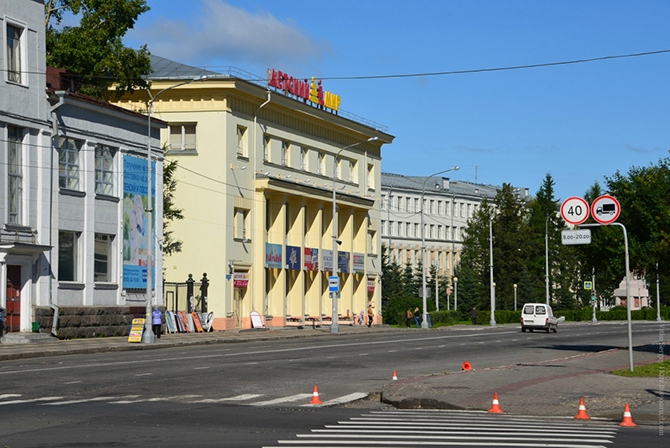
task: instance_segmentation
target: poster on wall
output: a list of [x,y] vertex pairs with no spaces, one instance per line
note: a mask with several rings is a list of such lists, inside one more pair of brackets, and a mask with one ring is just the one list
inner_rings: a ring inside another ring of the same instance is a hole
[[367,292],[369,293],[373,293],[375,290],[375,280],[373,279],[368,278],[367,283]]
[[249,277],[249,273],[247,272],[234,272],[233,277],[233,286],[237,288],[244,288],[248,286]]
[[322,257],[323,271],[333,272],[333,251],[331,250],[324,250],[326,249],[322,250]]
[[350,271],[350,254],[351,253],[347,252],[338,251],[338,272],[345,273],[349,273]]
[[304,269],[308,271],[319,271],[318,249],[308,248],[304,248]]
[[301,248],[294,246],[290,246],[286,245],[287,253],[287,259],[286,268],[292,270],[301,270],[301,255],[300,257]]
[[354,273],[359,274],[364,274],[365,272],[365,258],[364,254],[360,253],[353,253],[353,269]]
[[265,264],[267,268],[282,269],[282,244],[276,244],[266,243]]
[[[123,288],[131,289],[135,288],[139,289],[146,288],[147,272],[147,237],[146,233],[148,216],[145,211],[149,208],[155,211],[155,163],[152,162],[152,202],[148,207],[147,200],[147,160],[125,155],[123,161]],[[155,225],[152,225],[152,253],[156,255],[155,240]],[[155,257],[152,257],[152,284],[155,284]]]

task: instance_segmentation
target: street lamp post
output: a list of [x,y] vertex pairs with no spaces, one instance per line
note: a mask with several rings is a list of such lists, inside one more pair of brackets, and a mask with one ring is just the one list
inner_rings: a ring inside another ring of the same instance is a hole
[[458,283],[458,278],[456,277],[453,278],[454,284],[454,297],[455,295],[454,304],[454,310],[457,311],[457,307],[458,301],[457,302],[458,296],[458,291],[457,287]]
[[146,306],[145,327],[142,343],[155,343],[155,336],[152,330],[151,316],[152,294],[153,265],[152,260],[153,256],[152,217],[153,212],[151,198],[152,200],[152,172],[151,125],[151,120],[154,102],[159,95],[168,90],[198,81],[203,81],[207,79],[207,75],[202,75],[195,78],[160,90],[156,95],[152,96],[149,88],[146,90],[150,97],[147,107],[147,209],[145,210],[147,214],[146,239]]
[[493,280],[494,276],[493,269],[493,255],[492,232],[492,223],[493,221],[491,216],[489,227],[490,253],[490,304],[491,308],[490,319],[490,326],[496,326],[495,316],[495,284]]
[[[347,149],[361,144],[378,140],[377,135],[364,141],[358,142],[344,147],[337,152],[333,160],[333,175],[332,198],[332,253],[332,269],[333,276],[337,276],[338,262],[338,245],[342,242],[338,242],[338,228],[336,197],[336,190],[335,186],[337,175],[337,160],[341,152]],[[331,291],[332,302],[331,325],[331,333],[335,334],[339,332],[337,308],[337,301],[339,296],[339,292]]]
[[426,279],[426,259],[425,255],[426,250],[425,241],[424,212],[424,197],[426,184],[429,179],[435,176],[451,171],[455,171],[459,170],[459,166],[454,166],[454,167],[432,174],[425,179],[423,183],[420,202],[421,210],[421,217],[422,257],[422,304],[423,308],[422,319],[422,328],[428,328],[427,315],[427,301],[426,294],[427,296]]
[[516,282],[514,285],[514,311],[516,311]]

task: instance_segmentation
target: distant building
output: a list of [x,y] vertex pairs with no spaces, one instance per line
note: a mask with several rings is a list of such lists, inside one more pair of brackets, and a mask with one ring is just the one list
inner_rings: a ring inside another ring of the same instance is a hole
[[[631,300],[631,310],[638,310],[644,307],[649,307],[649,292],[644,278],[640,278],[632,273],[630,275],[630,281],[629,292]],[[626,279],[624,278],[617,289],[612,292],[615,300],[614,305],[617,306],[626,306],[627,295],[626,286]]]
[[[379,228],[380,216],[380,167],[382,146],[394,140],[381,125],[347,114],[340,108],[339,98],[315,80],[299,80],[272,69],[265,80],[234,68],[215,73],[153,55],[152,60],[152,95],[170,87],[154,100],[154,115],[170,124],[162,136],[166,159],[177,161],[175,207],[183,210],[185,220],[171,222],[174,238],[183,241],[183,250],[165,259],[166,282],[185,282],[191,273],[197,281],[204,272],[210,280],[206,298],[195,288],[192,306],[214,312],[213,328],[219,330],[252,327],[252,311],[259,314],[259,324],[275,326],[328,323],[333,310],[327,281],[335,266],[341,293],[336,312],[343,318],[366,309],[370,303],[378,314],[381,264]],[[132,110],[146,110],[147,95],[144,91],[124,96],[117,104]],[[171,309],[185,310],[190,306],[178,291],[166,297],[166,305]],[[333,222],[332,203],[333,185],[336,190],[338,253],[333,256]],[[208,79],[172,88],[205,74]]]
[[[381,221],[382,239],[386,247],[390,249],[390,257],[403,266],[408,263],[416,269],[421,261],[421,246],[422,240],[421,227],[421,195],[425,184],[425,191],[423,197],[424,225],[426,248],[426,268],[436,265],[439,275],[453,276],[453,269],[459,262],[467,222],[474,214],[485,197],[492,203],[499,187],[460,181],[452,181],[447,177],[406,176],[398,174],[382,173],[382,206]],[[520,189],[521,195],[524,199],[528,199],[528,189]]]

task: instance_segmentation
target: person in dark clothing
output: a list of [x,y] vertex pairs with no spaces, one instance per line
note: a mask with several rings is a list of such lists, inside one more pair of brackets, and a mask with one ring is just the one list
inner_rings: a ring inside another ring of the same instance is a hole
[[476,321],[478,314],[476,308],[473,307],[469,314],[470,314],[472,325],[476,325]]
[[369,304],[367,312],[368,320],[368,327],[371,327],[374,317],[374,312],[371,304],[370,306]]
[[418,307],[416,307],[414,313],[414,317],[416,325],[416,328],[419,328],[420,324],[420,323],[422,320],[421,314]]

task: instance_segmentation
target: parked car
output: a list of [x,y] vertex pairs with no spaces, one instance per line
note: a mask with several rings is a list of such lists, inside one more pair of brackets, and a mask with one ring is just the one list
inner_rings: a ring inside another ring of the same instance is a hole
[[544,330],[548,333],[552,330],[555,334],[557,331],[558,319],[553,314],[551,306],[541,303],[527,303],[522,307],[521,322],[521,331],[524,332],[528,329],[531,333],[534,330]]

